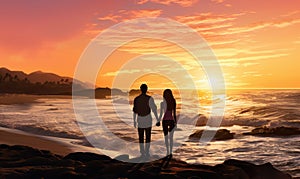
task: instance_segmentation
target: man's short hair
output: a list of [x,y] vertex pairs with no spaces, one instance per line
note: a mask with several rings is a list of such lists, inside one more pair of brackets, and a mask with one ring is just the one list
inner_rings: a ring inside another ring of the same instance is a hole
[[140,87],[140,90],[143,92],[141,93],[146,93],[148,89],[147,85],[146,84],[142,84]]

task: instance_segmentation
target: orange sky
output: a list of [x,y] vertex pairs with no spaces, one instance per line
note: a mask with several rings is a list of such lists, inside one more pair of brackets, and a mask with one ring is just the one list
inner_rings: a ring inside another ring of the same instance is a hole
[[[53,1],[47,0],[39,1],[29,0],[25,1],[19,0],[2,0],[0,8],[1,13],[0,44],[0,66],[15,70],[21,70],[28,73],[39,70],[56,73],[65,76],[73,76],[77,62],[81,54],[91,40],[104,29],[123,21],[141,17],[166,17],[187,25],[196,30],[207,42],[211,46],[217,57],[224,73],[227,88],[300,88],[298,67],[300,67],[300,30],[300,1],[292,0],[275,0],[265,1],[253,0],[249,1],[243,0],[118,0],[105,1],[101,0],[92,0],[88,1],[78,0],[69,0]],[[120,55],[129,59],[135,57],[134,53],[123,52],[108,60],[105,70],[100,72],[100,76],[96,84],[100,86],[110,86],[114,76],[121,64]],[[198,76],[200,81],[206,78]]]

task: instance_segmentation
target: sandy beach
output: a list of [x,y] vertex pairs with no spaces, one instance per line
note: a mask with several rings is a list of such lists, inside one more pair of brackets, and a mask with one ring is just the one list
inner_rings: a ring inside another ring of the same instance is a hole
[[20,94],[0,94],[0,105],[5,105],[22,104],[27,104],[36,103],[40,102],[37,100],[45,98],[48,99],[71,99],[72,97],[73,96],[59,95],[38,95]]
[[11,129],[1,128],[0,129],[0,137],[1,135],[0,142],[1,144],[16,145],[23,145],[32,147],[37,148],[43,150],[49,150],[56,154],[65,155],[71,152],[73,152],[71,145],[69,145],[65,142],[61,142],[42,137],[40,137],[23,132]]
[[0,127],[0,144],[15,145],[22,145],[31,147],[36,148],[40,150],[48,150],[52,152],[53,153],[61,155],[66,155],[72,152],[88,152],[99,153],[99,151],[93,148],[89,147],[81,146],[74,144],[74,140],[64,139],[58,138],[56,137],[40,136],[24,132],[19,130],[11,129]]

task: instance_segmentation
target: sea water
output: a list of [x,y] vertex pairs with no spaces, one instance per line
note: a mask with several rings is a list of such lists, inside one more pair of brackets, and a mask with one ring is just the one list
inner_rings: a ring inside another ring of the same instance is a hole
[[[227,159],[237,159],[252,162],[256,164],[261,164],[266,162],[270,162],[277,168],[287,172],[296,177],[300,177],[300,136],[280,137],[263,137],[243,135],[244,132],[249,132],[256,127],[266,126],[271,127],[276,127],[283,126],[300,128],[300,90],[253,90],[229,90],[225,99],[210,99],[211,96],[201,92],[199,98],[182,99],[182,95],[175,94],[177,100],[177,104],[179,119],[178,130],[175,131],[175,137],[179,141],[179,145],[174,152],[174,156],[190,163],[197,163],[213,165],[221,163]],[[100,133],[101,129],[97,128],[97,120],[103,120],[108,129],[115,135],[124,140],[132,142],[137,142],[137,131],[133,128],[132,115],[132,97],[124,96],[120,96],[109,99],[97,99],[96,102],[97,109],[102,119],[95,117],[94,121],[83,119],[76,119],[72,102],[72,99],[50,98],[40,98],[37,103],[9,105],[0,105],[0,126],[4,127],[17,129],[35,134],[71,139],[76,139],[78,145],[94,146],[86,139],[95,138],[106,133]],[[183,140],[182,136],[187,136],[198,130],[208,129],[204,126],[191,126],[190,122],[198,119],[199,115],[205,118],[210,116],[211,112],[211,105],[219,100],[225,100],[225,112],[220,128],[227,129],[235,133],[234,139],[223,141],[215,141],[209,142],[204,145],[196,141]],[[155,141],[163,138],[161,127],[152,126],[152,140]],[[153,95],[159,111],[159,105],[162,99],[159,92],[154,92]],[[131,149],[138,151],[138,143]],[[106,143],[114,143],[108,137]],[[82,131],[82,126],[89,130]],[[83,106],[88,110],[90,106]],[[183,108],[184,104],[188,108]],[[82,98],[83,101],[88,99]]]

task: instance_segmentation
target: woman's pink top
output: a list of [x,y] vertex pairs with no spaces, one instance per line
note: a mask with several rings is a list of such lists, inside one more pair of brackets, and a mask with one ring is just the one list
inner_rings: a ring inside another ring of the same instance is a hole
[[170,111],[166,110],[164,115],[163,120],[174,120],[173,116],[172,115],[172,111]]

